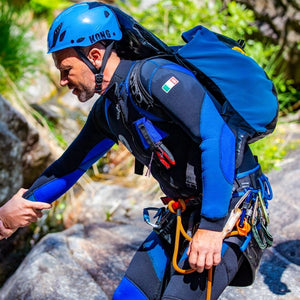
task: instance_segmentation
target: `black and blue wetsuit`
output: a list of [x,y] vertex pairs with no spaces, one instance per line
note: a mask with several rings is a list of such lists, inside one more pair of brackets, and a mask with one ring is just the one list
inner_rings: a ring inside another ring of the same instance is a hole
[[[88,168],[109,150],[118,141],[122,142],[140,163],[149,167],[153,176],[159,183],[163,192],[173,199],[193,197],[199,197],[202,201],[198,219],[199,228],[221,231],[228,215],[236,174],[243,172],[247,174],[258,166],[247,146],[245,149],[244,160],[239,169],[235,170],[235,136],[220,115],[210,96],[190,71],[166,59],[156,58],[145,61],[141,70],[141,81],[144,87],[156,102],[156,106],[167,109],[167,117],[157,116],[151,109],[144,110],[136,105],[131,96],[128,85],[128,75],[134,64],[132,61],[122,60],[114,74],[107,92],[95,103],[81,132],[60,158],[43,172],[26,194],[27,198],[35,201],[52,202],[68,190]],[[170,249],[166,249],[164,242],[153,232],[145,242],[135,256],[125,276],[115,294],[114,299],[202,299],[205,295],[205,274],[194,273],[189,275],[182,275],[169,271],[170,259]],[[217,297],[235,276],[244,258],[235,243],[226,242],[222,250],[222,263],[216,267],[213,291],[213,297]],[[176,163],[169,168],[165,168],[157,159],[153,159],[153,149],[146,144],[138,129],[139,120],[151,126],[159,136],[159,140],[171,151]],[[186,264],[184,254],[180,264]]]

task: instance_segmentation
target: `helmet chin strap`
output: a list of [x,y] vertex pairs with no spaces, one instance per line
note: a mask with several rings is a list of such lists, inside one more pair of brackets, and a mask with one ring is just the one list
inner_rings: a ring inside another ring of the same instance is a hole
[[74,47],[75,50],[81,59],[90,69],[95,75],[95,93],[99,93],[99,95],[102,91],[103,73],[110,55],[111,54],[114,43],[114,41],[110,41],[110,43],[106,46],[101,66],[99,70],[94,66],[84,53],[80,47]]

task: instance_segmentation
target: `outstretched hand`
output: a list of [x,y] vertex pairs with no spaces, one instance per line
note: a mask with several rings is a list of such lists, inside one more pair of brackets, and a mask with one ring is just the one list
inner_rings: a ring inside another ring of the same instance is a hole
[[39,202],[35,202],[27,200],[22,197],[26,190],[21,188],[9,201],[0,208],[0,239],[9,237],[11,235],[20,227],[24,227],[28,225],[33,222],[36,222],[38,218],[41,218],[43,214],[41,210],[44,209],[48,209],[52,207],[52,205],[47,203]]
[[189,263],[192,269],[196,269],[200,273],[204,271],[204,269],[209,269],[213,266],[215,266],[219,264],[221,260],[221,252],[223,239],[222,238],[222,232],[206,230],[204,229],[198,229],[191,241],[187,253],[189,257]]

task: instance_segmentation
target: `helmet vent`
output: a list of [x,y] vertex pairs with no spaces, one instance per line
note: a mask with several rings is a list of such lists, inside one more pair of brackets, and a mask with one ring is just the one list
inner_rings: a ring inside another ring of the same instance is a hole
[[78,38],[76,42],[79,43],[80,43],[86,38],[84,37],[80,37],[82,38]]
[[56,44],[61,28],[63,24],[64,23],[60,23],[56,28],[54,31],[53,38],[53,42],[51,46],[52,49]]
[[104,11],[104,14],[106,18],[108,18],[110,14],[108,11]]
[[59,41],[62,42],[65,36],[66,32],[67,31],[64,31],[60,34]]

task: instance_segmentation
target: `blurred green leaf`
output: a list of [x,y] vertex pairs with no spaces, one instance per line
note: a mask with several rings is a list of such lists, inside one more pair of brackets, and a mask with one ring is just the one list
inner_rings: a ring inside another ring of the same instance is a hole
[[9,87],[8,79],[12,81],[21,89],[26,82],[37,68],[42,65],[42,57],[40,52],[32,49],[31,43],[34,38],[32,33],[30,32],[31,20],[27,12],[16,10],[5,2],[0,2],[0,65],[4,71],[0,72],[0,93],[6,92]]

